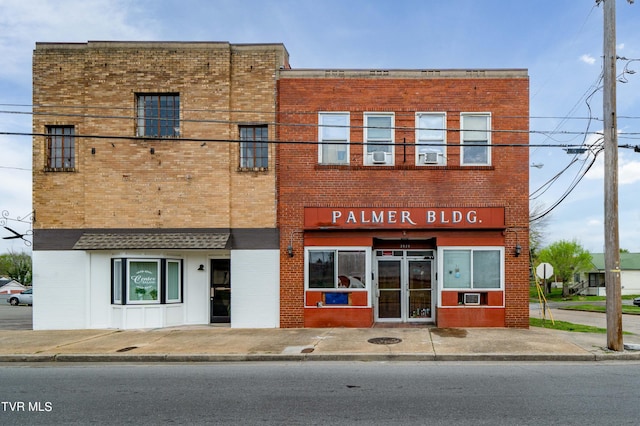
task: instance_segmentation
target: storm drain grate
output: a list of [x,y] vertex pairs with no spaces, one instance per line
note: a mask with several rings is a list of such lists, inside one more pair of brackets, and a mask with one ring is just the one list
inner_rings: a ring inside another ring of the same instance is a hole
[[386,345],[391,344],[397,344],[403,341],[399,338],[389,337],[378,337],[376,338],[372,338],[368,340],[369,343],[374,344]]
[[134,349],[137,349],[137,346],[129,346],[131,347],[127,347],[119,349],[115,352],[125,352],[130,351]]

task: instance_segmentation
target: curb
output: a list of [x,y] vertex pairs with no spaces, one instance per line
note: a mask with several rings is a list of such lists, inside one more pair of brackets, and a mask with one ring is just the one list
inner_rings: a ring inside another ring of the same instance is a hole
[[153,362],[170,363],[220,363],[243,362],[285,362],[318,361],[387,362],[391,361],[400,362],[533,362],[592,362],[615,361],[640,361],[640,353],[595,353],[562,355],[554,354],[447,354],[443,355],[425,354],[252,354],[45,354],[22,354],[0,355],[0,363],[104,363],[112,362],[121,363],[149,363]]

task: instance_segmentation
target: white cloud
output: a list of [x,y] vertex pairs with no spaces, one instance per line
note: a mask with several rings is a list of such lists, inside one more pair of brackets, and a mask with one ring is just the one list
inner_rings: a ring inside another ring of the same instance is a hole
[[36,41],[47,42],[85,42],[89,40],[142,40],[152,38],[153,34],[150,29],[154,28],[149,19],[145,18],[141,10],[137,10],[136,3],[123,0],[100,0],[86,1],[64,0],[39,0],[36,8],[32,2],[21,0],[0,0],[0,55],[3,59],[3,67],[0,77],[20,80],[31,77],[23,74],[25,69],[29,69],[32,53]]
[[596,62],[596,58],[589,54],[584,54],[580,56],[580,60],[585,63],[591,65],[592,65]]

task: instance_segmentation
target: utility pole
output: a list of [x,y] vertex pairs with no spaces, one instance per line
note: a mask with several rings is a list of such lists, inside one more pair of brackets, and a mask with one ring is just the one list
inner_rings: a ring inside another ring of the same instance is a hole
[[618,156],[616,104],[616,29],[615,6],[616,0],[596,0],[597,4],[603,3],[604,19],[604,41],[603,48],[604,54],[603,85],[604,151],[604,219],[605,253],[606,318],[607,324],[607,346],[610,350],[623,351],[624,347],[622,336],[622,317],[619,240],[618,197]]

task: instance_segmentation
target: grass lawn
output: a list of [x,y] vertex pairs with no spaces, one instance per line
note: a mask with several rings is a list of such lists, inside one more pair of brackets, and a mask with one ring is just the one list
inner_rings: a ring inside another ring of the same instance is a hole
[[[565,306],[558,309],[569,310],[586,311],[593,312],[597,312],[606,313],[606,306],[599,305],[583,304],[577,305]],[[622,314],[631,314],[640,315],[640,307],[634,306],[622,305]]]
[[577,332],[596,333],[602,333],[606,334],[607,330],[603,328],[596,327],[578,324],[562,321],[552,321],[548,319],[544,321],[542,319],[534,318],[530,318],[530,326],[536,327],[540,327],[557,330]]
[[[605,301],[607,297],[601,296],[593,296],[575,295],[567,297],[562,297],[562,288],[552,288],[551,293],[545,296],[547,301],[551,302],[574,301],[582,301],[586,302],[595,301]],[[530,301],[534,302],[538,302],[538,295],[537,290],[535,284],[530,287]],[[625,295],[621,297],[624,300],[630,300],[640,296],[640,295]]]

